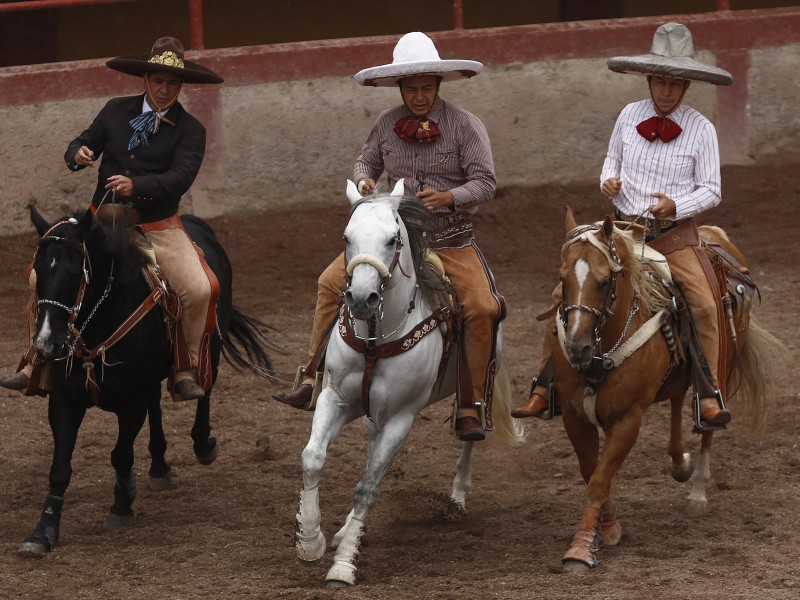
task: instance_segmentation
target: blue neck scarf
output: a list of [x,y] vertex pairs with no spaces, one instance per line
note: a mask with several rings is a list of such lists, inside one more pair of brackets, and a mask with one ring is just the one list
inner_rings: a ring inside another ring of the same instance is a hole
[[133,130],[133,134],[128,143],[128,150],[132,150],[141,145],[145,147],[150,147],[149,136],[157,133],[161,119],[165,120],[161,112],[151,110],[142,113],[130,121],[129,123]]

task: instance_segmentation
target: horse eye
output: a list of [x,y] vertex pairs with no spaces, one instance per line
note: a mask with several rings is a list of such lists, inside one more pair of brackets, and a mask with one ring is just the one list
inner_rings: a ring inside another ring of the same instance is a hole
[[349,245],[350,242],[349,241],[346,235],[344,235],[342,236],[345,243],[345,244]]
[[604,278],[598,283],[598,287],[602,290],[607,290],[610,285],[611,281],[610,278]]
[[395,236],[388,240],[386,246],[388,247],[392,247],[396,245],[397,243],[397,237]]

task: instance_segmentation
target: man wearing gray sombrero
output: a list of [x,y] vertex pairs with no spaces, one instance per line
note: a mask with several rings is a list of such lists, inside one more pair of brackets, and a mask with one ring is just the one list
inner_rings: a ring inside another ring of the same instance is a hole
[[[695,216],[718,205],[721,200],[720,158],[715,128],[705,116],[682,102],[692,80],[730,86],[733,77],[726,71],[694,60],[693,38],[687,27],[678,23],[667,23],[656,29],[650,54],[608,59],[608,68],[619,73],[640,73],[645,75],[650,97],[626,106],[619,115],[611,136],[600,179],[601,192],[615,205],[617,219],[644,224],[648,230],[648,241],[665,254],[674,279],[685,296],[699,343],[707,362],[713,381],[706,387],[715,390],[700,399],[699,418],[701,429],[719,427],[731,421],[731,414],[724,406],[724,350],[721,346],[724,318],[715,277],[707,277],[702,264],[703,254],[696,245],[684,241],[697,238]],[[540,416],[548,410],[546,377],[539,380],[527,404],[511,413],[519,417]],[[554,344],[553,335],[546,335],[541,366],[543,371]],[[676,244],[665,244],[669,238],[685,240]]]
[[[91,125],[69,144],[65,157],[68,168],[74,171],[97,167],[98,181],[90,206],[93,212],[112,201],[130,203],[138,216],[136,224],[152,244],[158,264],[181,301],[182,309],[180,326],[183,343],[177,345],[186,352],[179,352],[173,389],[176,399],[199,399],[211,388],[210,342],[216,322],[215,307],[219,284],[183,228],[177,213],[181,197],[190,189],[204,158],[206,132],[202,124],[184,109],[177,99],[183,83],[222,83],[222,78],[212,71],[185,58],[182,43],[171,36],[157,39],[150,53],[117,57],[106,62],[108,68],[141,78],[144,93],[110,100],[97,115]],[[31,366],[27,365],[10,378],[0,378],[0,385],[13,389],[28,388]],[[103,155],[98,167],[95,161]]]
[[[398,180],[404,179],[406,196],[415,196],[438,217],[438,227],[432,246],[437,252],[462,304],[466,360],[473,385],[459,400],[455,429],[459,439],[473,441],[485,439],[481,412],[490,402],[495,371],[495,356],[498,326],[505,316],[505,301],[498,292],[491,272],[473,237],[470,217],[483,204],[495,198],[495,176],[490,143],[485,127],[477,117],[439,97],[440,82],[473,77],[482,71],[483,64],[469,60],[442,60],[432,40],[420,31],[403,35],[394,48],[392,63],[365,69],[355,75],[356,82],[365,86],[399,87],[403,104],[382,113],[377,119],[356,161],[353,178],[363,196],[374,193],[377,179],[386,172],[390,190]],[[321,274],[309,357],[313,358],[316,350],[324,341],[337,312],[337,300],[345,287],[345,264],[341,255]],[[295,391],[275,395],[277,400],[299,407],[309,407],[313,380],[309,378]]]

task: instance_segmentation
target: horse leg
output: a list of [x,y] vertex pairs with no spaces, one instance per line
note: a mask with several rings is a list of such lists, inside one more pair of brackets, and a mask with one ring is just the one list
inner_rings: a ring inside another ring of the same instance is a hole
[[163,426],[160,390],[149,397],[148,406],[148,417],[150,436],[148,447],[151,458],[151,464],[148,474],[148,488],[153,491],[163,491],[173,487],[173,482],[171,476],[171,468],[165,459],[167,444]]
[[711,477],[710,466],[710,454],[713,435],[713,431],[702,433],[700,451],[697,463],[690,479],[692,483],[692,489],[687,499],[686,509],[689,514],[698,515],[704,514],[707,510],[707,504],[706,489]]
[[146,416],[146,407],[140,409],[120,411],[117,415],[119,433],[116,444],[111,453],[111,461],[116,473],[116,479],[114,489],[114,502],[104,522],[104,526],[108,528],[116,528],[127,527],[132,523],[133,517],[132,505],[137,493],[136,479],[133,472],[134,456],[134,442],[144,423]]
[[408,436],[414,422],[414,412],[396,415],[380,429],[373,423],[369,423],[370,436],[375,438],[370,444],[365,474],[355,489],[353,511],[336,551],[333,564],[326,576],[327,587],[338,588],[355,584],[360,544],[365,528],[366,517],[377,501],[382,480]]
[[456,473],[451,494],[451,499],[462,511],[466,511],[466,496],[470,491],[472,483],[471,477],[472,453],[474,442],[463,442],[462,451],[458,460]]
[[219,446],[215,438],[211,436],[210,415],[210,397],[211,391],[209,390],[202,398],[198,399],[194,424],[191,431],[191,436],[194,442],[193,449],[199,463],[203,465],[208,465],[212,464],[219,454]]
[[[597,565],[596,553],[598,544],[605,539],[611,543],[618,543],[622,534],[622,528],[616,516],[616,509],[610,495],[611,484],[614,476],[632,448],[638,436],[643,413],[633,407],[624,417],[607,426],[606,438],[602,455],[588,481],[587,490],[589,500],[570,547],[562,559],[565,572],[583,572]],[[604,509],[611,512],[605,519],[603,515]]]
[[295,546],[298,557],[301,561],[308,562],[319,560],[324,554],[326,546],[325,536],[321,531],[321,513],[319,507],[319,482],[329,446],[338,435],[345,424],[354,418],[337,406],[338,396],[327,386],[320,395],[314,415],[309,441],[302,453],[301,459],[303,475],[303,487],[296,517],[295,536]]
[[55,547],[59,536],[63,498],[70,481],[72,472],[71,461],[77,438],[78,431],[85,415],[85,407],[56,393],[51,393],[49,401],[48,416],[54,443],[53,456],[49,476],[49,490],[37,525],[31,535],[22,542],[18,549],[19,554],[26,556],[40,557]]
[[687,481],[691,475],[691,455],[685,451],[685,445],[682,427],[682,415],[684,394],[670,398],[671,421],[670,419],[670,436],[669,440],[668,453],[671,458],[671,475],[676,481],[683,482]]

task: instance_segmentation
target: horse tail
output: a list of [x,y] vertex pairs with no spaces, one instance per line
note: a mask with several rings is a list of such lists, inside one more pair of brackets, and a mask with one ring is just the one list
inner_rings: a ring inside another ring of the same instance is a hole
[[739,383],[734,392],[736,402],[732,404],[736,411],[736,420],[742,419],[748,428],[751,437],[756,438],[763,434],[769,415],[775,407],[775,383],[780,367],[784,361],[788,351],[781,341],[757,323],[751,315],[746,335],[746,339],[734,362],[731,374],[731,381]]
[[274,375],[274,370],[272,362],[267,352],[267,348],[278,352],[282,351],[262,333],[264,329],[275,329],[260,321],[243,313],[234,306],[232,309],[227,331],[221,336],[222,342],[222,353],[227,362],[237,370],[247,369],[261,375]]
[[496,432],[503,441],[514,447],[520,446],[525,440],[524,428],[520,420],[511,417],[512,393],[512,388],[509,375],[504,360],[501,360],[495,376],[493,392],[492,417]]

